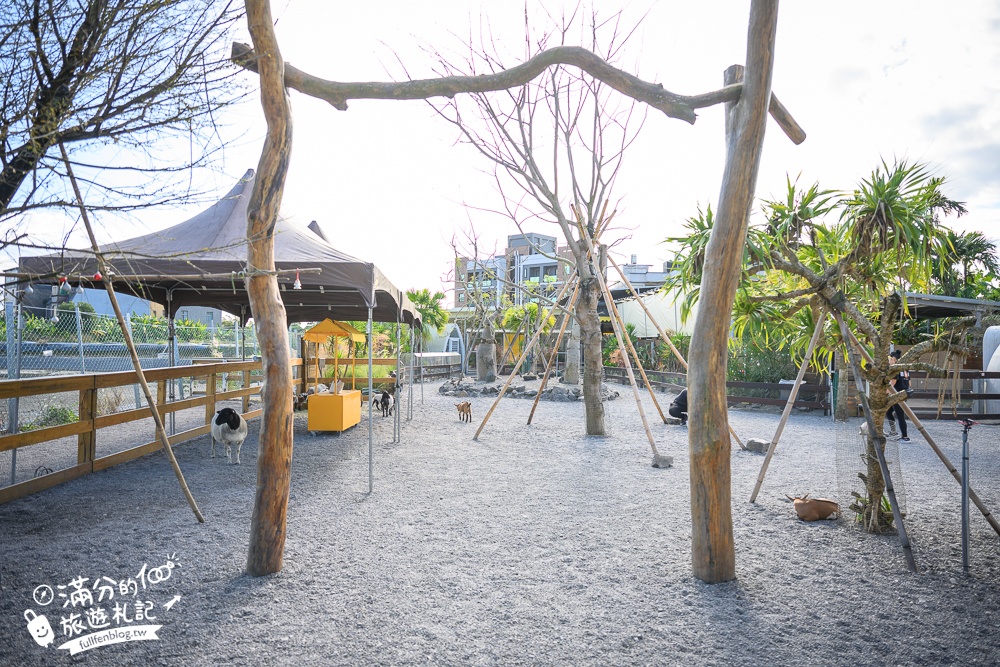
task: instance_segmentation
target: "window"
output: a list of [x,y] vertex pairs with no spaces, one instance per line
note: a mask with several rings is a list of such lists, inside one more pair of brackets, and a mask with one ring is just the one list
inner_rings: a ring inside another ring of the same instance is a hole
[[180,319],[183,320],[187,320],[189,319],[189,315],[187,310],[181,310],[180,313]]
[[207,314],[208,325],[209,324],[210,325],[214,323],[214,312],[210,311]]
[[464,303],[466,295],[463,293],[461,293],[458,295],[458,299],[459,303]]

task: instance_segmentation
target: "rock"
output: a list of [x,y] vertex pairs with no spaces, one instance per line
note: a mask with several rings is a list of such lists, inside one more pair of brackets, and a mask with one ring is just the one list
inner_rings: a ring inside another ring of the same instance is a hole
[[747,440],[746,445],[747,450],[756,453],[766,453],[770,446],[770,441],[754,438]]
[[652,467],[657,468],[667,468],[672,467],[673,461],[673,457],[670,456],[657,454],[653,457]]
[[532,397],[536,396],[538,392],[535,390],[527,390],[523,392],[523,396],[526,397]]
[[525,374],[521,376],[524,381],[533,381],[538,379],[538,376],[535,374],[528,373],[530,374]]
[[463,389],[460,390],[453,393],[453,395],[457,397],[467,397],[471,394],[469,392]]

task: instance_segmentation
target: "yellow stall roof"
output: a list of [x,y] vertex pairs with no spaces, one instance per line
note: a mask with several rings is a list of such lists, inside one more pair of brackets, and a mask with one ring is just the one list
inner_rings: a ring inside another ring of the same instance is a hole
[[366,338],[365,334],[359,331],[352,326],[343,322],[325,319],[303,333],[303,337],[306,341],[321,343],[325,342],[330,336],[349,338],[354,342],[365,342]]

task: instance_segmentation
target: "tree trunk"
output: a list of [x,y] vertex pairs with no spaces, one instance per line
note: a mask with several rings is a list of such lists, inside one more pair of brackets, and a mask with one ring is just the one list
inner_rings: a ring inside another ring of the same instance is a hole
[[256,493],[251,525],[247,570],[253,577],[281,571],[285,538],[293,442],[291,367],[286,315],[275,274],[273,232],[281,202],[291,149],[292,131],[290,107],[283,80],[283,62],[274,33],[268,0],[246,0],[248,26],[257,52],[262,55],[258,60],[262,105],[267,123],[267,132],[248,209],[248,269],[247,290],[261,350],[263,374],[266,383],[260,432]]
[[[746,76],[739,102],[726,104],[727,157],[717,216],[706,252],[707,260],[701,285],[701,298],[690,349],[688,383],[690,416],[689,443],[691,462],[692,560],[694,575],[709,584],[735,579],[735,552],[732,527],[730,447],[725,386],[727,357],[726,352],[734,297],[740,273],[749,215],[754,196],[770,95],[778,5],[777,0],[753,0],[750,13]],[[742,68],[732,66],[726,73],[726,84],[736,83]]]
[[597,305],[601,289],[596,278],[591,278],[580,282],[580,296],[574,312],[580,327],[580,334],[584,360],[583,392],[585,409],[586,435],[606,436],[605,423],[605,413],[600,391],[603,374],[600,321],[597,312]]
[[580,331],[578,322],[574,321],[570,325],[567,338],[564,369],[562,379],[563,383],[575,385],[579,384],[580,374]]
[[476,362],[477,380],[484,382],[495,382],[497,378],[497,364],[495,335],[493,327],[488,321],[484,326],[481,334],[480,341],[476,349]]

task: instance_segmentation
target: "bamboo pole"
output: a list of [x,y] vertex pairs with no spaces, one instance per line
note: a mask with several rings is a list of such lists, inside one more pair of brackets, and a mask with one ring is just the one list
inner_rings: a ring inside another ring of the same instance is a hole
[[761,487],[765,475],[772,457],[796,399],[808,364],[822,331],[826,316],[825,310],[816,325],[798,372],[794,385],[791,390],[776,431],[770,443],[749,502],[754,503]]
[[[531,423],[542,393],[545,388],[559,350],[560,345],[568,324],[573,316],[568,313],[563,316],[565,317],[559,332],[551,355],[537,393],[534,399],[532,407],[526,424],[530,425]],[[572,309],[576,302],[579,292],[579,285],[577,284],[571,297],[569,302]]]
[[[525,345],[520,357],[517,361],[514,369],[501,389],[478,429],[472,439],[478,441],[479,436],[514,378],[516,374],[516,368],[521,365],[526,357],[528,352],[540,337],[541,333],[541,328],[539,328],[529,342]],[[570,284],[567,280],[556,297],[556,301],[560,301],[568,289]]]
[[613,322],[617,322],[622,329],[622,335],[627,346],[626,353],[630,353],[632,358],[635,362],[649,394],[660,416],[663,423],[667,424],[667,419],[662,410],[657,400],[652,386],[639,359],[638,355],[627,332],[624,328],[624,323],[611,294],[609,289],[605,287],[606,298],[608,298],[609,310],[613,315]]
[[[676,358],[687,371],[688,365],[685,359],[648,309],[640,296],[631,284],[620,267],[609,254],[608,258],[617,271],[621,279],[647,316],[657,330],[660,336],[667,344]],[[727,425],[731,435],[741,449],[746,450],[746,448],[727,419]]]
[[136,373],[137,379],[142,388],[155,424],[157,434],[187,500],[199,523],[205,523],[205,518],[201,513],[177,462],[166,434],[162,420],[142,369],[135,346],[114,292],[103,255],[100,251],[84,203],[82,195],[63,144],[60,142],[59,147],[81,214],[88,235],[96,258],[101,276],[120,327]]
[[[913,412],[904,400],[900,404],[906,415],[923,436],[931,448],[958,483],[962,483],[962,476],[946,455],[938,446],[921,421]],[[969,497],[973,501],[984,517],[997,534],[1000,535],[1000,524],[983,502],[975,491],[969,486]],[[871,357],[852,332],[848,330],[851,341],[858,349],[862,355],[869,363],[873,363]]]
[[[864,391],[864,383],[861,371],[861,365],[857,358],[858,354],[853,345],[847,344],[849,364],[851,364],[857,390],[865,412],[865,416],[868,427],[868,439],[874,441],[874,447],[885,485],[885,492],[889,500],[892,511],[908,568],[915,573],[917,569],[909,540],[897,500],[883,449],[885,438],[876,431],[867,396]],[[834,316],[840,329],[844,341],[848,341],[850,337],[850,331],[840,313],[834,311]]]

